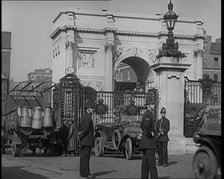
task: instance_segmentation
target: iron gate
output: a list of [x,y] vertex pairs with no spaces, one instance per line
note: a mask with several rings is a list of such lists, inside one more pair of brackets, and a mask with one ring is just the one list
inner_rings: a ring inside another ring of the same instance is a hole
[[[144,113],[145,109],[146,98],[149,98],[150,104],[154,106],[154,113],[157,120],[158,93],[156,89],[152,89],[147,92],[149,93],[139,92],[116,92],[96,91],[92,88],[83,86],[80,82],[76,75],[68,74],[60,80],[60,83],[56,85],[53,91],[53,117],[57,127],[58,128],[62,127],[62,121],[67,120],[72,121],[75,127],[74,129],[76,134],[78,133],[78,129],[81,117],[84,115],[84,107],[88,101],[93,101],[97,104],[99,100],[103,101],[103,104],[107,106],[108,109],[106,114],[102,115],[95,114],[96,122],[98,118],[103,116],[103,122],[114,122],[115,118],[115,114],[117,110],[123,109],[129,105],[130,105],[130,100],[134,101],[135,105],[136,106],[141,109],[139,115],[140,117]],[[78,151],[78,141],[76,141],[76,148]]]
[[199,128],[200,128],[203,123],[203,117],[205,110],[204,110],[206,105],[221,105],[221,82],[215,82],[210,79],[206,77],[201,80],[197,81],[193,80],[189,80],[188,78],[185,78],[184,97],[184,136],[187,137],[193,137],[194,132]]

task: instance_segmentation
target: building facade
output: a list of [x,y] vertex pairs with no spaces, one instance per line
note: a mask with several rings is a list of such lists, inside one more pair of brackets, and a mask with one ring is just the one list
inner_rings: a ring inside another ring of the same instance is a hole
[[208,74],[211,79],[217,82],[217,81],[221,81],[221,38],[217,39],[216,40],[215,42],[211,42],[211,36],[207,36],[207,37],[205,40],[204,50],[203,57],[203,75]]
[[[52,70],[48,68],[44,68],[46,69],[36,69],[32,72],[28,73],[28,80],[20,82],[11,82],[11,89],[15,88],[14,92],[9,93],[14,96],[14,99],[18,101],[19,105],[29,105],[29,102],[31,106],[39,106],[40,104],[44,106],[49,105],[51,101],[51,91],[50,87],[52,86]],[[16,106],[15,105],[14,101],[10,100],[9,100],[12,104],[12,106]],[[47,92],[42,93],[42,97],[40,93],[41,92],[46,91]],[[24,89],[21,92],[20,89]],[[38,102],[35,100],[38,99]]]
[[6,97],[9,91],[9,86],[10,72],[10,68],[11,50],[11,32],[2,32],[2,66],[1,82],[2,84],[2,114],[5,114],[6,112]]
[[[166,40],[168,31],[161,15],[148,15],[120,13],[106,11],[100,12],[94,12],[79,10],[70,10],[61,12],[54,20],[52,33],[50,37],[52,40],[52,81],[56,83],[68,73],[75,73],[85,86],[90,86],[97,90],[114,91],[115,83],[117,77],[116,72],[121,62],[128,64],[135,72],[137,79],[141,86],[145,86],[147,91],[148,84],[157,83],[158,80],[154,71],[150,68],[156,61],[156,57],[158,50]],[[181,60],[191,64],[190,68],[184,73],[190,79],[197,80],[202,78],[202,56],[197,52],[203,50],[203,41],[205,37],[204,32],[203,24],[200,20],[194,19],[180,18],[177,22],[174,31],[174,35],[179,45],[179,50],[187,56]]]
[[39,82],[48,81],[52,81],[52,70],[48,68],[44,68],[46,69],[35,69],[34,72],[32,72],[28,73],[28,81]]

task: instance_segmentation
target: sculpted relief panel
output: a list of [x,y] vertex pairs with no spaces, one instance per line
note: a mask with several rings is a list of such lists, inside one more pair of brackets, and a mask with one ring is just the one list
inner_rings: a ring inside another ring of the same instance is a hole
[[82,84],[87,87],[92,87],[93,88],[97,91],[101,91],[105,90],[104,85],[105,84],[101,81],[92,81],[80,80],[81,84]]
[[126,58],[133,56],[139,57],[145,60],[151,65],[155,63],[156,61],[156,55],[158,54],[158,50],[156,49],[139,48],[135,47],[116,47],[116,54],[114,60],[114,64],[117,61],[119,61],[119,63]]
[[95,67],[95,57],[96,51],[94,50],[79,50],[78,65],[78,69],[94,69]]

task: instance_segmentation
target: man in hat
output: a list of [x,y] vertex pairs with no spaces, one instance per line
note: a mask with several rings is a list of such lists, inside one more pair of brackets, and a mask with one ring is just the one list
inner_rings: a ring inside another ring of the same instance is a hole
[[170,124],[169,120],[165,117],[166,113],[166,108],[164,107],[162,107],[160,112],[162,117],[157,121],[156,126],[158,146],[158,151],[159,157],[158,166],[163,165],[163,167],[166,167],[168,163],[168,152],[167,147],[169,139],[168,134],[168,133],[170,129]]
[[147,99],[146,102],[147,109],[143,115],[142,120],[141,127],[143,132],[139,149],[142,150],[143,154],[142,160],[141,171],[141,178],[144,179],[148,179],[149,173],[150,171],[150,178],[153,179],[158,179],[158,173],[156,165],[155,148],[156,150],[156,138],[155,121],[154,117],[153,112]]
[[94,132],[93,125],[92,116],[94,109],[94,105],[92,102],[88,102],[86,106],[85,105],[86,112],[82,118],[80,124],[80,131],[78,134],[78,138],[80,142],[81,147],[80,156],[80,175],[81,177],[90,178],[95,178],[95,176],[90,174],[89,164],[91,152],[91,148],[95,147],[94,146]]

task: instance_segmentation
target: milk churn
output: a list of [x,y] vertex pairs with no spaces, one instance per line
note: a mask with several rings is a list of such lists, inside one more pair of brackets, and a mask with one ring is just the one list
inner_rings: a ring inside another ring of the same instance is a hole
[[33,115],[33,109],[32,108],[28,108],[28,113],[30,117],[31,119]]
[[22,115],[22,107],[20,106],[18,106],[17,111],[18,116],[21,117]]
[[21,118],[20,123],[20,127],[30,127],[31,121],[31,119],[28,112],[28,107],[27,106],[23,106],[22,109]]
[[43,127],[53,127],[53,123],[51,113],[51,108],[47,106],[46,108],[45,106],[44,117]]
[[43,122],[42,119],[42,112],[41,107],[34,107],[33,117],[32,124],[32,128],[35,129],[41,129],[42,127]]

